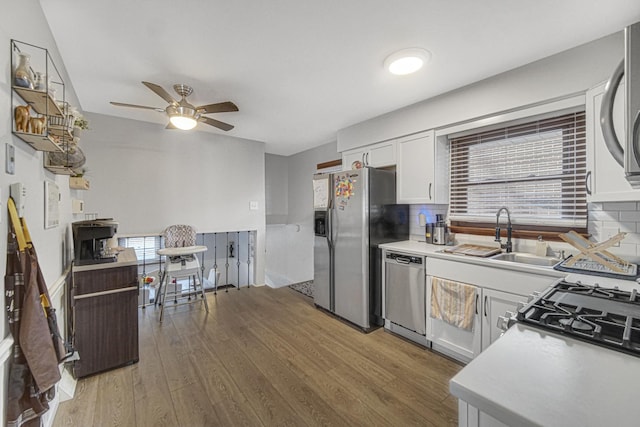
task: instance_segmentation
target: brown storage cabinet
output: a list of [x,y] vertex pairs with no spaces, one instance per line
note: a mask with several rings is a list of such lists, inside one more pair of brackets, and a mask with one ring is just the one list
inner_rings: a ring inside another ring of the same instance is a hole
[[80,271],[74,271],[70,295],[71,311],[70,309],[72,338],[74,345],[81,359],[74,362],[73,372],[77,378],[86,376],[139,361],[138,318],[137,308],[138,300],[137,266],[127,266],[106,268],[99,263],[94,270],[89,266],[82,266]]

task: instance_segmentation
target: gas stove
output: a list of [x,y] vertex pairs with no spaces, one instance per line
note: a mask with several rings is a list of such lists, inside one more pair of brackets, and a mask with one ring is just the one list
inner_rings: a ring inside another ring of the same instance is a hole
[[516,314],[508,313],[511,318],[502,318],[498,326],[508,327],[516,321],[590,342],[616,350],[640,356],[640,295],[637,289],[626,291],[616,287],[610,288],[584,284],[580,282],[573,283],[561,280],[540,294],[535,293],[527,305],[521,305]]

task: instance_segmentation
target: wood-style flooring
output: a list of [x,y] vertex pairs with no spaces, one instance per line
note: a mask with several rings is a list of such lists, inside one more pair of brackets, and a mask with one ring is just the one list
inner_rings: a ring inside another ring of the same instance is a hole
[[166,308],[163,323],[158,322],[159,310],[152,307],[140,311],[140,361],[136,364],[83,379],[78,382],[74,399],[61,403],[54,421],[54,427],[65,426],[291,426],[457,426],[457,400],[448,393],[448,380],[462,368],[458,364],[380,329],[368,334],[364,334],[316,308],[311,299],[288,288],[275,289],[259,287],[207,295],[210,311],[207,315],[202,304]]

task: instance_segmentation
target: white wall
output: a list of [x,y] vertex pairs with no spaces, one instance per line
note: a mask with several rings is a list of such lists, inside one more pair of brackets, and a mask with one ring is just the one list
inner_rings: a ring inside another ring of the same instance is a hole
[[286,224],[288,212],[288,157],[271,154],[265,154],[265,165],[266,203],[266,220],[267,224]]
[[[267,226],[267,274],[271,281],[271,286],[281,286],[313,279],[313,218],[312,177],[316,170],[316,164],[339,159],[340,155],[336,152],[336,143],[332,142],[288,157],[284,166],[280,156],[268,156],[266,164],[267,170],[267,195],[274,204],[278,201],[285,203],[288,207],[286,214],[287,222],[280,224],[271,224]],[[282,173],[284,169],[288,170],[286,178],[288,190],[286,197],[286,202],[282,201],[283,194],[276,191],[284,186]],[[271,170],[280,167],[279,171]]]
[[611,35],[478,82],[473,84],[357,124],[338,131],[338,150],[341,151],[421,131],[445,126],[490,115],[586,90],[607,79],[623,56],[623,33],[619,32]]
[[[78,105],[76,96],[38,1],[30,0],[6,4],[0,18],[0,69],[4,71],[0,75],[0,152],[0,221],[0,270],[4,276],[6,269],[6,241],[8,222],[6,203],[9,196],[9,184],[16,182],[21,182],[26,185],[28,192],[25,215],[31,236],[40,257],[40,262],[44,277],[50,289],[57,282],[64,270],[64,240],[67,227],[72,220],[70,201],[71,197],[75,197],[75,191],[69,190],[67,177],[54,175],[42,168],[42,153],[35,151],[25,143],[12,135],[13,119],[10,102],[12,95],[17,103],[25,104],[11,91],[11,73],[10,40],[14,39],[47,48],[66,83],[66,99],[74,105]],[[61,191],[60,216],[60,227],[44,230],[44,180],[56,182]],[[10,175],[5,172],[5,144],[10,144],[15,147],[16,169],[15,175]],[[2,387],[0,394],[0,419],[5,420],[6,390],[7,382],[3,375],[5,368],[1,368],[0,373]],[[0,340],[8,334],[5,314],[0,322]],[[60,293],[56,291],[53,301],[59,301]],[[8,340],[0,341],[0,348],[4,348]],[[0,354],[0,362],[4,362],[6,354]],[[40,62],[34,58],[33,64]]]
[[[264,284],[265,201],[264,143],[241,139],[215,133],[192,131],[165,130],[161,125],[89,113],[84,115],[89,121],[90,130],[83,133],[81,144],[87,156],[88,175],[92,188],[85,195],[85,211],[98,213],[99,217],[112,217],[119,222],[118,234],[159,233],[168,225],[182,223],[192,225],[200,232],[216,232],[257,229],[256,258],[256,284]],[[250,201],[258,201],[258,210],[250,210]]]

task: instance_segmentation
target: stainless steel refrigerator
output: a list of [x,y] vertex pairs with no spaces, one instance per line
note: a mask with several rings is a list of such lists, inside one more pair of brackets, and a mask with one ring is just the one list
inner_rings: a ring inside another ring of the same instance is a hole
[[314,251],[314,301],[316,305],[350,322],[366,331],[382,325],[381,252],[377,245],[392,241],[407,240],[409,236],[409,205],[396,205],[396,189],[395,172],[370,168],[347,171],[313,175],[315,236]]

